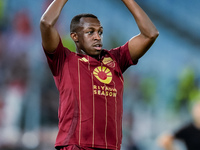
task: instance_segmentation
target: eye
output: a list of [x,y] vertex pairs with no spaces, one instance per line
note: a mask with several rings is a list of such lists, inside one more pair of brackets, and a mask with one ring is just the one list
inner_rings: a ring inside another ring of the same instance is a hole
[[103,31],[99,31],[98,34],[101,35],[103,34]]
[[91,35],[92,33],[93,35],[93,31],[88,31],[87,33]]

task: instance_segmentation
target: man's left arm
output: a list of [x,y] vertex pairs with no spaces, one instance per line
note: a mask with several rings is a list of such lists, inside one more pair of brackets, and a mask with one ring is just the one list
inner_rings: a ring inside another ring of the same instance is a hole
[[145,12],[142,9],[134,0],[122,0],[123,2],[132,14],[137,24],[140,31],[140,33],[129,40],[128,46],[130,53],[132,61],[136,61],[141,57],[144,55],[154,42],[158,36],[159,34],[158,30],[156,28]]

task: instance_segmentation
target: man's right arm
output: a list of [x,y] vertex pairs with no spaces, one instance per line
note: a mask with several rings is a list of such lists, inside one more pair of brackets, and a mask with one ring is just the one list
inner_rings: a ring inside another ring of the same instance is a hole
[[40,28],[42,39],[42,44],[45,50],[50,53],[54,52],[54,51],[57,47],[59,43],[60,37],[58,32],[55,27],[55,23],[56,23],[60,15],[62,9],[68,0],[54,0],[49,6],[42,16],[40,22]]

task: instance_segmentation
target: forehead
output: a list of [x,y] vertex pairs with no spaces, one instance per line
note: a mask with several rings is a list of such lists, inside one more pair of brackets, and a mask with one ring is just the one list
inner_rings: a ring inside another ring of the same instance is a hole
[[100,21],[96,18],[88,17],[82,17],[80,20],[80,27],[83,27],[83,29],[90,28],[102,28]]

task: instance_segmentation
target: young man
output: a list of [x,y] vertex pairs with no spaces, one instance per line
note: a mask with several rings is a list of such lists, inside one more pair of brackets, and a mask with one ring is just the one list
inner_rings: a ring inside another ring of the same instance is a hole
[[70,28],[72,38],[76,45],[77,54],[72,52],[63,46],[58,32],[54,26],[60,14],[63,7],[67,2],[69,0],[54,0],[43,15],[40,24],[42,39],[42,44],[57,87],[60,95],[59,118],[59,130],[56,141],[55,146],[58,149],[120,149],[122,138],[122,112],[123,80],[122,74],[131,64],[136,64],[139,58],[145,54],[145,53],[154,42],[158,35],[158,31],[151,21],[142,9],[138,6],[136,2],[132,0],[122,0],[134,17],[137,23],[141,33],[131,39],[123,46],[108,51],[102,49],[102,37],[103,29],[97,17],[91,14],[83,14],[73,17]]

